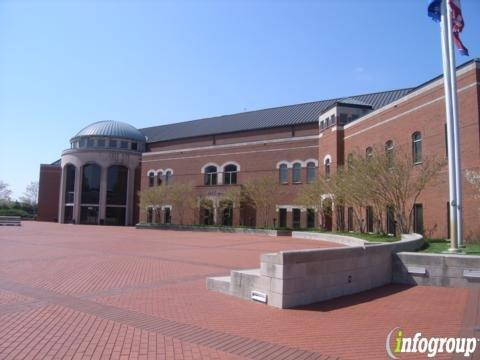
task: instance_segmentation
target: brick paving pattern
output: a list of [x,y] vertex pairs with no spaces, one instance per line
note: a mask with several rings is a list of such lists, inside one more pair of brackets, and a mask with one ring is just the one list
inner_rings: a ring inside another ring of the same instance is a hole
[[[282,250],[334,246],[327,243],[254,235],[138,230],[130,228],[62,225],[58,224],[25,222],[21,228],[0,227],[0,359],[310,359],[386,359],[385,339],[388,332],[399,325],[407,336],[419,331],[426,336],[479,336],[480,312],[479,308],[480,290],[421,287],[388,286],[359,294],[297,309],[281,310],[206,290],[205,281],[207,276],[226,275],[232,269],[259,267],[259,254]],[[451,358],[444,354],[437,358]]]

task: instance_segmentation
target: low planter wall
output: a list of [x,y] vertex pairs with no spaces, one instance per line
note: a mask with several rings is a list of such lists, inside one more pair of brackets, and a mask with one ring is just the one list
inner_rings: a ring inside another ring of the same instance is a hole
[[302,231],[292,231],[292,238],[306,239],[313,240],[326,241],[340,244],[350,246],[365,246],[365,243],[369,242],[355,237],[335,234],[325,233],[308,232]]
[[138,229],[156,229],[165,230],[188,231],[217,232],[232,233],[243,233],[260,234],[272,236],[291,236],[291,230],[258,229],[254,228],[244,228],[213,226],[205,226],[185,225],[163,224],[137,224],[136,227]]
[[399,252],[393,256],[393,265],[392,282],[398,284],[443,286],[447,287],[480,288],[480,256],[444,254],[410,253]]
[[309,304],[363,291],[391,283],[392,277],[392,253],[399,251],[407,251],[420,248],[423,244],[422,235],[414,234],[401,237],[400,241],[393,243],[370,244],[369,246],[355,246],[344,248],[287,251],[262,255],[260,272],[261,276],[266,277],[268,301],[270,305],[281,308],[286,308]]

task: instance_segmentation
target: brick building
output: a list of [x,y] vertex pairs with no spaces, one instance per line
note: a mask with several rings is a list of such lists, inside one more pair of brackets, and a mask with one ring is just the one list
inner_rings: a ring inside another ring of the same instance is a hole
[[[152,186],[164,186],[169,183],[192,183],[199,207],[181,216],[187,223],[239,225],[256,226],[259,216],[253,207],[222,203],[222,196],[231,188],[239,188],[252,178],[269,175],[279,180],[283,190],[269,222],[270,226],[335,228],[339,216],[352,231],[356,226],[348,209],[332,207],[322,219],[311,209],[306,209],[296,201],[299,189],[305,184],[344,164],[351,152],[366,154],[373,148],[383,147],[387,149],[421,147],[422,153],[446,156],[444,91],[442,77],[437,77],[417,87],[274,108],[140,129],[118,122],[99,122],[85,128],[71,140],[71,149],[65,150],[60,162],[41,166],[39,212],[39,220],[83,223],[132,224],[138,220],[156,222],[178,222],[179,215],[173,204],[164,204],[155,210],[138,209],[137,191]],[[473,60],[457,68],[457,73],[462,156],[462,169],[480,169],[480,60]],[[434,237],[448,237],[448,176],[446,167],[436,184],[426,188],[415,206],[417,228]],[[472,188],[464,183],[464,206],[465,234],[468,239],[480,237],[479,202]]]

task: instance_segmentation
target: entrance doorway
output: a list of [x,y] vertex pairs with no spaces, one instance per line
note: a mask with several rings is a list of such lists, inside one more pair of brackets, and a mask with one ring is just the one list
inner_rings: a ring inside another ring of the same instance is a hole
[[200,224],[205,225],[212,225],[214,224],[213,203],[211,200],[203,200],[200,205]]

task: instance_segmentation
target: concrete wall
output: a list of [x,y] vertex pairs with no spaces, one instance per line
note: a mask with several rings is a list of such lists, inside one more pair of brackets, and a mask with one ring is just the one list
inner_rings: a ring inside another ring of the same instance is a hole
[[392,277],[392,253],[398,251],[409,251],[419,249],[423,244],[423,239],[419,234],[405,235],[401,241],[394,243],[372,244],[340,248],[300,250],[286,251],[261,255],[261,269],[241,270],[232,271],[230,277],[214,278],[207,279],[207,287],[212,290],[225,292],[228,287],[230,294],[250,300],[252,291],[257,291],[266,295],[268,305],[280,308],[287,308],[309,304],[363,291],[391,283]]
[[397,284],[418,285],[427,285],[453,287],[476,287],[480,288],[480,256],[451,255],[447,254],[443,255],[435,254],[413,253],[407,253],[401,252],[393,255],[393,263],[392,282]]

